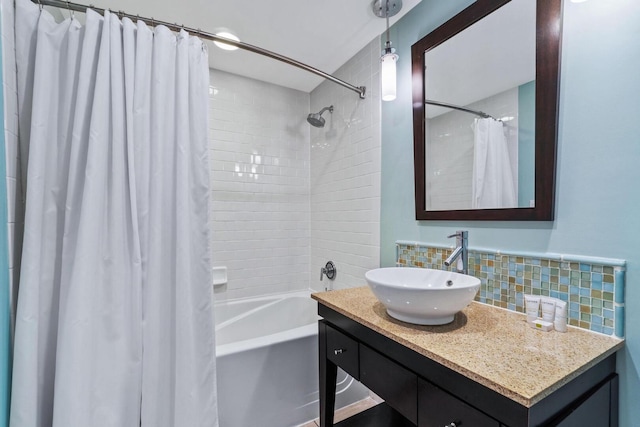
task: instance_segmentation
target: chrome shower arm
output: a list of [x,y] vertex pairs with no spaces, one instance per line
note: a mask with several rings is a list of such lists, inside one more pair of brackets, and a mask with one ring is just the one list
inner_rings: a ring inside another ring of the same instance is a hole
[[319,112],[318,114],[321,115],[326,111],[328,110],[331,114],[332,113],[334,108],[332,104],[331,106],[322,108]]

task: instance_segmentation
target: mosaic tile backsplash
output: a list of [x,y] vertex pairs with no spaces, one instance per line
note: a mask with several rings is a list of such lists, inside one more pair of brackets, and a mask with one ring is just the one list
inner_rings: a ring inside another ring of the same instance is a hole
[[[510,255],[469,250],[469,274],[479,278],[481,282],[481,288],[476,297],[476,301],[518,312],[524,313],[524,294],[550,296],[568,302],[570,325],[609,335],[624,337],[624,267],[583,261],[577,262],[539,257]],[[445,267],[444,260],[451,254],[452,249],[438,248],[419,245],[397,243],[397,266],[429,268],[455,271],[455,267]]]

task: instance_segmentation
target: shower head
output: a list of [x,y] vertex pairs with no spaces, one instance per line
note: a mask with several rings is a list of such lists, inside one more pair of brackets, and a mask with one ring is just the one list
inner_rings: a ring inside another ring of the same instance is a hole
[[332,105],[324,108],[317,113],[310,113],[307,118],[307,120],[312,126],[320,128],[324,127],[325,123],[325,119],[321,116],[327,109],[331,114],[333,111],[333,107]]
[[307,118],[307,120],[312,126],[320,128],[324,127],[325,123],[325,119],[321,117],[322,116],[318,113],[310,113]]

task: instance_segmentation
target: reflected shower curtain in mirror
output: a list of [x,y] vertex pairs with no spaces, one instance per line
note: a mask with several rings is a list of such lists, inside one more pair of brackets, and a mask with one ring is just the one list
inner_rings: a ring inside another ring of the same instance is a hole
[[510,208],[517,207],[518,201],[517,194],[503,122],[490,118],[482,119],[476,119],[473,125],[474,137],[474,152],[472,182],[472,209]]
[[214,331],[213,327],[208,215],[209,186],[207,149],[208,59],[202,41],[183,32],[177,35],[162,26],[154,29],[107,12],[102,16],[88,10],[84,27],[73,18],[57,24],[50,14],[27,0],[16,0],[16,59],[18,64],[21,153],[26,177],[25,226],[15,334],[11,427],[194,427],[217,426]]

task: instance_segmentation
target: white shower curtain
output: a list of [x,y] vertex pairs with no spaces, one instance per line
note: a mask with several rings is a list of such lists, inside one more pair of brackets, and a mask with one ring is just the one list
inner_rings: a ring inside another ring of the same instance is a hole
[[509,208],[518,206],[517,192],[503,123],[491,118],[475,119],[473,127],[474,135],[474,152],[472,182],[472,208],[476,209],[491,208]]
[[72,19],[56,24],[52,16],[27,0],[16,0],[16,57],[18,65],[21,152],[26,170],[26,216],[16,323],[11,418],[11,427],[196,427],[217,425],[214,341],[208,229],[208,159],[207,155],[208,59],[201,41],[182,31],[178,36],[161,26],[154,30],[107,12],[103,17],[89,10],[84,27]]

